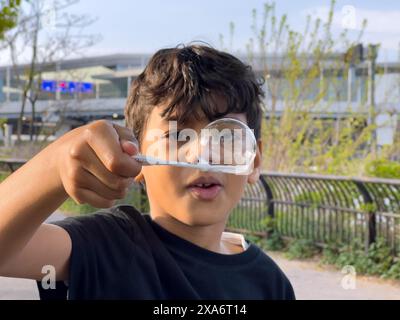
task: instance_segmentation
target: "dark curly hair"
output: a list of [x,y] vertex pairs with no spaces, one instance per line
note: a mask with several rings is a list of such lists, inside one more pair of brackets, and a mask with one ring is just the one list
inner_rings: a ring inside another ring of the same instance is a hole
[[167,120],[176,120],[183,123],[192,116],[198,119],[203,115],[212,121],[229,113],[245,113],[249,127],[253,129],[257,139],[260,138],[262,112],[261,105],[264,94],[262,89],[263,79],[257,79],[251,67],[245,64],[232,55],[215,49],[205,45],[190,45],[181,47],[163,49],[158,51],[153,55],[145,69],[132,83],[125,109],[125,116],[126,126],[131,129],[137,138],[141,141],[144,127],[153,108],[162,104],[166,107],[161,116]]

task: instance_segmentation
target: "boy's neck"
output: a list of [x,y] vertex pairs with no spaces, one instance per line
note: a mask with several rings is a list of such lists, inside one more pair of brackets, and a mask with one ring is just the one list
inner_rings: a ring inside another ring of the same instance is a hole
[[200,247],[217,253],[226,254],[230,254],[240,252],[236,247],[236,249],[226,243],[222,243],[221,238],[223,232],[225,228],[225,222],[208,226],[189,226],[169,215],[159,215],[150,213],[152,220],[168,231]]

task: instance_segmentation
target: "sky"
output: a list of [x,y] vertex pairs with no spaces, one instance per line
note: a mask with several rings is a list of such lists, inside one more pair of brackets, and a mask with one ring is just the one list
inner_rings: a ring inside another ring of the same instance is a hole
[[[87,33],[101,35],[102,40],[85,52],[85,56],[119,53],[152,53],[159,49],[197,40],[204,41],[216,47],[220,47],[220,34],[224,35],[226,47],[229,43],[229,26],[232,21],[235,25],[235,31],[233,39],[233,50],[244,52],[249,39],[253,34],[251,29],[252,21],[252,9],[256,9],[260,16],[262,12],[265,1],[258,0],[143,0],[81,0],[69,9],[72,13],[87,14],[97,19],[86,31]],[[368,25],[363,39],[363,43],[382,43],[378,61],[397,61],[399,55],[398,51],[400,40],[400,0],[373,0],[353,1],[336,1],[333,28],[334,34],[340,34],[345,24],[357,32],[364,17],[368,19]],[[287,14],[291,27],[298,31],[304,30],[307,14],[325,19],[331,0],[309,0],[301,1],[277,0],[276,5],[276,11],[277,15]],[[0,53],[0,64],[8,63],[8,59],[6,53]]]

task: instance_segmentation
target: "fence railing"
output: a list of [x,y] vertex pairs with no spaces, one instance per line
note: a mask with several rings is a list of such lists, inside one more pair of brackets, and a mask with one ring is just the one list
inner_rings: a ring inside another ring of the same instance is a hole
[[400,180],[359,178],[331,176],[298,174],[264,173],[257,184],[248,186],[241,201],[231,214],[228,224],[229,229],[255,233],[264,234],[271,225],[267,222],[273,220],[273,229],[284,237],[306,239],[312,240],[316,245],[325,245],[330,243],[349,244],[355,240],[362,241],[367,249],[377,238],[383,238],[391,249],[393,254],[398,255],[400,251]]
[[[315,244],[323,246],[330,243],[343,244],[350,244],[356,240],[364,243],[366,249],[379,238],[383,239],[390,248],[393,255],[400,255],[400,180],[369,178],[359,178],[319,175],[272,173],[263,173],[256,184],[248,185],[240,202],[230,215],[227,227],[231,230],[256,234],[265,235],[269,232],[276,230],[282,237],[312,240]],[[149,211],[149,206],[146,193],[138,184],[128,202],[144,212]],[[7,165],[12,173],[14,166],[21,166],[25,161],[18,159],[0,159],[0,165]]]

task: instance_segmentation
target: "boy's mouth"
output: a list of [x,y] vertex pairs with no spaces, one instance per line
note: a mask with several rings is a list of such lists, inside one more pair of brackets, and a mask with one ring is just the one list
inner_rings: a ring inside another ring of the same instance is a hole
[[200,200],[207,200],[209,201],[215,199],[218,195],[221,189],[222,189],[222,185],[219,180],[213,177],[201,177],[191,182],[187,187],[188,189],[195,197],[196,198]]

